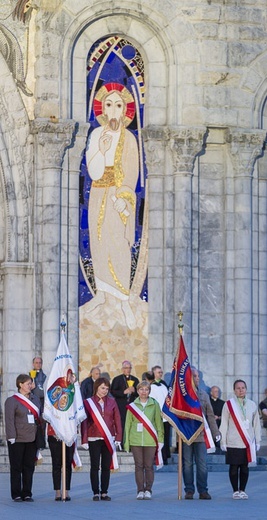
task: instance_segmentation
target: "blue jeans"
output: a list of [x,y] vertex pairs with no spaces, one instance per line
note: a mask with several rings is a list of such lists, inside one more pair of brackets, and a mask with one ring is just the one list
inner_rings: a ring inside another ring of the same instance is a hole
[[208,491],[207,482],[208,473],[207,466],[207,451],[206,447],[205,442],[194,442],[189,446],[183,442],[182,447],[183,474],[183,478],[185,487],[185,492],[195,492],[194,479],[194,460],[196,465],[196,485],[198,493],[202,493]]

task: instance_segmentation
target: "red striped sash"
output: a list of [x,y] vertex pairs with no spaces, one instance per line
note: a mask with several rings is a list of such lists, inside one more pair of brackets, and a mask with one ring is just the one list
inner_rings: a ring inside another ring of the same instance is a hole
[[143,424],[143,425],[147,431],[151,436],[155,442],[156,446],[156,466],[162,467],[163,463],[161,449],[159,449],[159,446],[157,433],[152,423],[151,422],[145,414],[140,413],[140,411],[137,406],[133,403],[130,403],[126,408],[136,417],[139,422]]
[[17,393],[16,392],[13,396],[13,397],[29,410],[34,416],[35,420],[38,422],[40,422],[40,412],[38,407],[31,401],[27,398],[21,394]]
[[88,411],[92,417],[93,421],[99,430],[109,451],[112,455],[112,460],[110,468],[116,470],[119,468],[117,457],[116,449],[113,437],[98,409],[92,398],[89,398],[84,401],[85,407]]
[[249,437],[247,432],[244,431],[233,407],[231,400],[228,400],[226,404],[227,404],[230,414],[233,420],[239,434],[246,447],[247,457],[248,463],[252,462],[253,459],[251,449],[251,441]]

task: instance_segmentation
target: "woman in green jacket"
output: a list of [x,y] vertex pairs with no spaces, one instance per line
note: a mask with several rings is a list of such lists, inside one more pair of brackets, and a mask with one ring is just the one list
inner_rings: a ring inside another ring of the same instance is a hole
[[154,479],[154,471],[153,467],[155,456],[161,457],[161,450],[163,446],[164,436],[164,430],[160,407],[153,398],[149,397],[150,389],[150,384],[146,381],[142,381],[137,386],[137,392],[139,396],[134,402],[127,406],[126,420],[124,434],[124,450],[132,452],[135,464],[135,476],[137,487],[137,500],[147,499],[151,499],[152,493],[152,487]]

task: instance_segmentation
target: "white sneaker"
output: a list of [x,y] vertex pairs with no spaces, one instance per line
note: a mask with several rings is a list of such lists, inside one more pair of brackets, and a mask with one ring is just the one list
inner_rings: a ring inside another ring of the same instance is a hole
[[137,500],[143,500],[145,495],[146,494],[142,491],[138,492],[136,499],[137,497]]
[[248,495],[243,491],[240,491],[240,499],[248,499]]
[[151,492],[147,490],[148,491],[145,491],[144,495],[144,499],[146,500],[150,500],[152,498],[152,494]]
[[241,492],[237,491],[233,493],[233,499],[241,499],[240,493]]

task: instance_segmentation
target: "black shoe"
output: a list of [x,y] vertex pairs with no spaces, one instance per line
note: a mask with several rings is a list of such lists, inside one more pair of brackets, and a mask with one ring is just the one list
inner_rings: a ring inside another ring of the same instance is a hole
[[61,496],[57,496],[59,497],[55,497],[55,501],[62,501],[62,500]]
[[194,493],[190,491],[188,491],[187,493],[186,491],[185,498],[187,500],[193,499],[193,497]]
[[111,501],[111,497],[110,497],[107,495],[101,495],[101,500],[107,501]]
[[93,497],[93,501],[99,501],[100,499],[98,494],[95,494]]
[[71,497],[70,496],[66,496],[65,499],[65,501],[71,501]]
[[211,497],[209,493],[208,492],[204,492],[199,494],[199,499],[207,500],[211,500]]
[[23,499],[21,497],[17,497],[12,500],[15,502],[23,502]]
[[34,502],[34,499],[31,497],[28,496],[23,499],[23,500],[27,502]]

